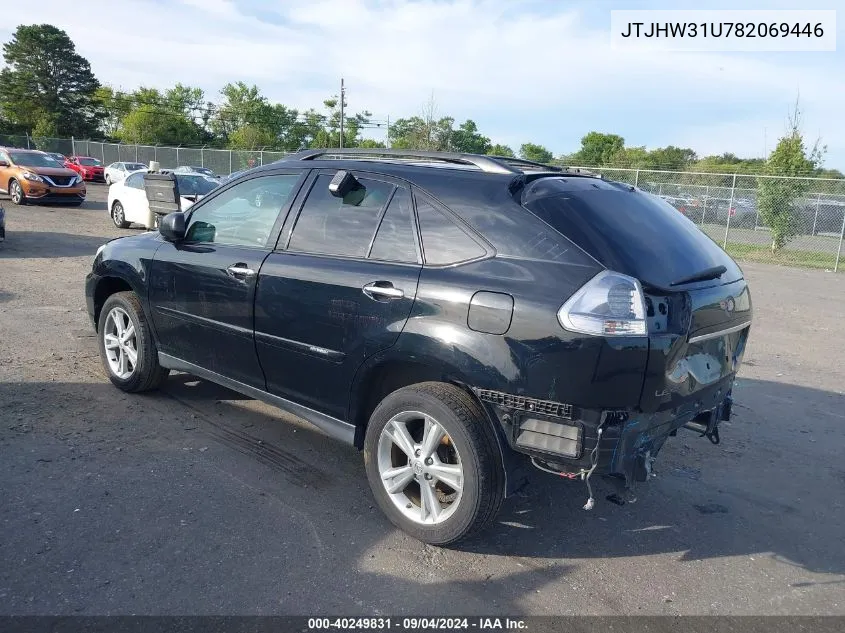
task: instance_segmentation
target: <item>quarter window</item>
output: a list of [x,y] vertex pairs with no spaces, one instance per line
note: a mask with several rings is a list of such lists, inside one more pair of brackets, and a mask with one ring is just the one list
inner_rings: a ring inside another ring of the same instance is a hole
[[452,264],[479,258],[487,252],[449,217],[424,195],[416,194],[417,211],[426,264],[433,265],[443,265]]
[[187,241],[242,246],[262,247],[266,245],[279,214],[295,193],[295,186],[299,178],[298,174],[266,176],[243,181],[198,207],[190,216],[186,237]]
[[331,175],[320,175],[316,179],[293,229],[289,245],[290,250],[303,252],[364,258],[377,228],[381,211],[395,187],[387,183],[366,179],[358,179],[357,187],[341,199],[332,195],[328,187],[332,179]]

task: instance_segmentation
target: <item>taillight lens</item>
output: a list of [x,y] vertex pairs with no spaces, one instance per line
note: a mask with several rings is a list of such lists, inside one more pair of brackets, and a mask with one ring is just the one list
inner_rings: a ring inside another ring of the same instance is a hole
[[647,332],[644,295],[640,284],[637,279],[611,271],[603,271],[578,290],[558,311],[558,320],[565,329],[574,332],[599,336],[645,336]]

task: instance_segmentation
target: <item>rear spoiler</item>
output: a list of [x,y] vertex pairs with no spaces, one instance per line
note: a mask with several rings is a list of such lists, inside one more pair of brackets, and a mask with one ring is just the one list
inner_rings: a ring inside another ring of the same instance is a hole
[[514,195],[529,183],[538,179],[548,177],[584,177],[604,179],[602,174],[591,172],[577,168],[562,168],[558,171],[539,171],[531,173],[525,173],[515,176],[510,182],[508,186],[509,192]]

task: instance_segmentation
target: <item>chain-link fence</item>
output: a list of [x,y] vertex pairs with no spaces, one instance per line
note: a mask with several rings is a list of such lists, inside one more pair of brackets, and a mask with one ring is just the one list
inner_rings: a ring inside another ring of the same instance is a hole
[[68,156],[74,155],[91,157],[99,159],[106,165],[115,162],[135,162],[148,164],[152,161],[157,161],[163,169],[171,169],[181,166],[197,166],[209,168],[219,175],[226,175],[252,167],[267,164],[284,158],[289,153],[261,149],[251,150],[226,150],[206,148],[141,145],[70,139],[40,138],[36,137],[0,135],[0,146],[34,149],[51,152],[58,152]]
[[[814,267],[837,271],[845,266],[843,243],[845,236],[845,179],[783,177],[758,175],[584,167],[608,179],[629,183],[663,198],[698,225],[700,229],[738,259]],[[127,161],[145,163],[156,161],[164,168],[174,168],[181,165],[202,166],[224,175],[277,161],[287,156],[285,152],[258,150],[227,150],[204,148],[136,145],[69,139],[35,138],[27,136],[0,136],[0,145],[87,156],[101,159],[104,164]]]
[[661,197],[698,225],[700,229],[738,259],[814,267],[836,271],[845,266],[843,239],[845,235],[845,180],[839,179],[784,177],[752,174],[731,174],[583,167],[608,179],[629,183]]

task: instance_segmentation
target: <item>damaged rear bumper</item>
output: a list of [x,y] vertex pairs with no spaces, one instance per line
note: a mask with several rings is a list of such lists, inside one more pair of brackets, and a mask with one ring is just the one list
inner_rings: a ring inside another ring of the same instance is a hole
[[512,449],[531,458],[534,465],[571,479],[583,479],[588,476],[608,475],[614,477],[627,488],[632,488],[636,482],[648,481],[654,461],[666,440],[680,429],[686,427],[710,438],[714,443],[718,443],[718,424],[730,418],[732,401],[731,392],[734,379],[732,375],[698,392],[695,401],[649,413],[633,410],[611,410],[581,409],[567,405],[481,390],[476,392],[493,418],[498,420]]

